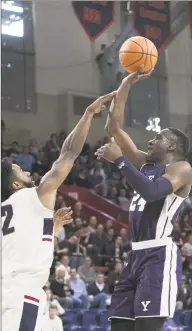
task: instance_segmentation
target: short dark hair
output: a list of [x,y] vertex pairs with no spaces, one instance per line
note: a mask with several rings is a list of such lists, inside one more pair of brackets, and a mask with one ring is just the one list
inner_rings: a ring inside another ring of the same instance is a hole
[[1,161],[1,200],[2,202],[9,198],[13,191],[11,188],[11,184],[13,180],[13,174],[12,165],[8,158],[3,158]]
[[174,136],[174,141],[175,141],[178,154],[182,157],[185,157],[189,151],[190,146],[189,141],[189,140],[186,134],[180,130],[175,128],[169,127],[168,129],[175,137]]

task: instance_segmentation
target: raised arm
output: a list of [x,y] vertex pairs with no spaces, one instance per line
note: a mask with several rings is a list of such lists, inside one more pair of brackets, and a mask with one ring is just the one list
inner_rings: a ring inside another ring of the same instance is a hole
[[146,153],[138,149],[134,142],[127,133],[123,130],[123,126],[125,106],[126,101],[130,90],[132,85],[136,82],[140,80],[144,79],[150,76],[151,72],[150,73],[139,75],[140,69],[136,72],[131,74],[124,79],[121,84],[117,91],[116,97],[112,100],[107,121],[105,128],[107,131],[110,137],[114,137],[116,142],[120,146],[124,156],[128,157],[131,162],[139,169],[146,161]]
[[69,173],[73,166],[75,160],[79,155],[82,149],[87,137],[91,124],[94,114],[99,113],[101,110],[104,103],[111,100],[115,93],[113,92],[99,98],[90,105],[86,110],[84,114],[72,132],[68,136],[64,142],[61,151],[59,158],[55,161],[50,171],[46,173],[43,177],[37,190],[38,195],[40,200],[45,207],[52,209],[54,209],[55,195],[58,188],[63,182]]

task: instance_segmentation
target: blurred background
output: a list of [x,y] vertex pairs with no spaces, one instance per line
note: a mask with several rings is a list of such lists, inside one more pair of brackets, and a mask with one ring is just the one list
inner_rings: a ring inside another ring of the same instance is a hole
[[[192,2],[180,1],[133,2],[129,1],[46,1],[1,1],[2,28],[1,41],[1,60],[2,88],[1,101],[2,109],[1,134],[2,156],[8,156],[12,162],[19,164],[26,171],[31,171],[37,186],[43,174],[47,171],[58,156],[64,139],[80,118],[88,105],[98,96],[116,89],[126,74],[119,64],[118,51],[124,41],[130,37],[140,34],[152,40],[160,52],[158,63],[150,79],[140,82],[133,87],[126,105],[125,120],[125,128],[140,149],[145,149],[148,141],[155,133],[168,126],[176,127],[187,133],[192,144]],[[72,206],[74,213],[74,223],[61,231],[55,239],[54,261],[50,273],[50,278],[45,287],[47,298],[43,331],[77,330],[82,331],[96,330],[100,331],[111,330],[107,318],[107,311],[114,285],[118,281],[122,264],[130,249],[128,222],[128,210],[133,191],[113,165],[95,160],[94,151],[109,139],[104,134],[107,111],[95,117],[86,143],[70,174],[58,192],[55,209],[65,206]],[[174,240],[180,247],[183,260],[183,277],[181,287],[178,295],[177,308],[174,319],[165,323],[164,330],[192,330],[192,199],[190,195],[179,217],[174,234]],[[192,163],[191,151],[187,159]]]

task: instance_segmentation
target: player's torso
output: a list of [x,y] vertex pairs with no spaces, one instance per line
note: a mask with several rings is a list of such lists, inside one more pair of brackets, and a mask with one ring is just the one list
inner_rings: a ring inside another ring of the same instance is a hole
[[2,275],[5,282],[9,277],[13,277],[15,284],[20,283],[29,279],[29,281],[39,286],[44,286],[49,276],[49,269],[51,265],[53,257],[53,246],[54,242],[53,237],[53,211],[46,209],[39,201],[35,188],[28,189],[23,189],[11,196],[8,200],[3,203],[1,208],[2,218],[2,250],[3,268]]
[[[135,192],[130,206],[129,213],[129,224],[131,236],[132,241],[143,241],[166,237],[172,236],[173,227],[176,220],[182,203],[184,199],[174,194],[170,194],[165,198],[152,202],[148,203]],[[148,164],[142,167],[141,172],[151,180],[154,180],[161,176],[165,173],[166,166],[157,166]]]

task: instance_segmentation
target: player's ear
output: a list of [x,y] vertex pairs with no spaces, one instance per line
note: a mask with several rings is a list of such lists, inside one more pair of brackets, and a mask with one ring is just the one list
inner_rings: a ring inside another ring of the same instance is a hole
[[14,191],[16,191],[22,188],[23,188],[23,184],[20,183],[16,181],[14,181],[11,185]]
[[175,149],[176,151],[176,143],[172,142],[171,141],[168,147],[168,151],[173,152]]

